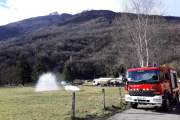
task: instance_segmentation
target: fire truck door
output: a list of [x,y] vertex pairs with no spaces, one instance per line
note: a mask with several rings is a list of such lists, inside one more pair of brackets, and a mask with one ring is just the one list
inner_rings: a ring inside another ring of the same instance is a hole
[[173,73],[170,73],[171,78],[172,88],[175,88],[174,78]]
[[171,72],[170,74],[171,78],[172,88],[177,88],[178,86],[177,87],[177,82],[176,73]]

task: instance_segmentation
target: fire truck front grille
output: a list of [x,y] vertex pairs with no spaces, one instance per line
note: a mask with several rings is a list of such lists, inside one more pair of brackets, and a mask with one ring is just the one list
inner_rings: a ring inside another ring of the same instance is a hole
[[132,96],[154,96],[154,91],[145,91],[141,92],[137,91],[129,91],[129,94]]
[[134,101],[143,102],[150,102],[150,100],[140,100],[134,99]]

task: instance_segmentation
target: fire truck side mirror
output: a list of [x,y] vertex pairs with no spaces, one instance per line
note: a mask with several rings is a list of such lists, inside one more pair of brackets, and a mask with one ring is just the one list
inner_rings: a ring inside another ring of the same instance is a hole
[[127,82],[127,79],[125,78],[123,78],[123,82]]

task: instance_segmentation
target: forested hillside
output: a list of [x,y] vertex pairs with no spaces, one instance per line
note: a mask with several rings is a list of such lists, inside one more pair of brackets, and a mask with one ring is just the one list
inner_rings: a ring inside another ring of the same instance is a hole
[[[76,80],[77,79],[91,79],[101,77],[107,77],[111,76],[112,69],[116,66],[123,65],[127,69],[131,68],[133,65],[140,66],[133,51],[129,47],[129,46],[122,41],[115,42],[114,37],[117,31],[117,27],[114,21],[117,16],[121,17],[121,13],[115,13],[111,11],[99,10],[94,10],[90,11],[84,11],[81,13],[74,15],[65,14],[59,15],[53,15],[45,16],[23,20],[18,22],[9,24],[5,26],[0,26],[0,66],[1,70],[0,75],[0,83],[2,84],[11,82],[14,83],[18,83],[14,76],[14,72],[16,69],[17,62],[23,54],[32,68],[35,63],[35,59],[37,55],[40,57],[42,63],[44,63],[49,71],[53,71],[57,72],[61,74],[65,65],[69,65]],[[168,64],[172,66],[177,70],[180,71],[180,35],[179,30],[180,22],[180,18],[170,17],[164,17],[168,25],[167,28],[171,30],[172,35],[168,38],[170,39],[162,45],[157,50],[150,59],[150,64],[157,63],[157,65]],[[163,34],[167,34],[165,29]]]
[[55,14],[53,15],[49,14],[51,15],[37,17],[33,18],[31,18],[20,21],[12,23],[9,24],[4,26],[0,26],[0,41],[4,39],[15,37],[17,37],[21,35],[28,35],[33,31],[37,29],[44,28],[52,25],[57,22],[62,21],[72,16],[73,15],[67,14],[60,14],[62,15]]

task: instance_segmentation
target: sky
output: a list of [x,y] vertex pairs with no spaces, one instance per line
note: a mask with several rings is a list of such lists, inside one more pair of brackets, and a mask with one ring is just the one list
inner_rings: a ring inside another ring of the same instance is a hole
[[[115,12],[122,12],[122,0],[0,0],[0,26],[3,25],[14,22],[33,17],[49,15],[49,13],[57,12],[60,14],[65,13],[74,14],[82,12],[84,10],[111,10]],[[165,9],[165,14],[163,15],[174,16],[180,16],[180,9],[179,4],[180,6],[180,0],[163,0],[164,7]]]

